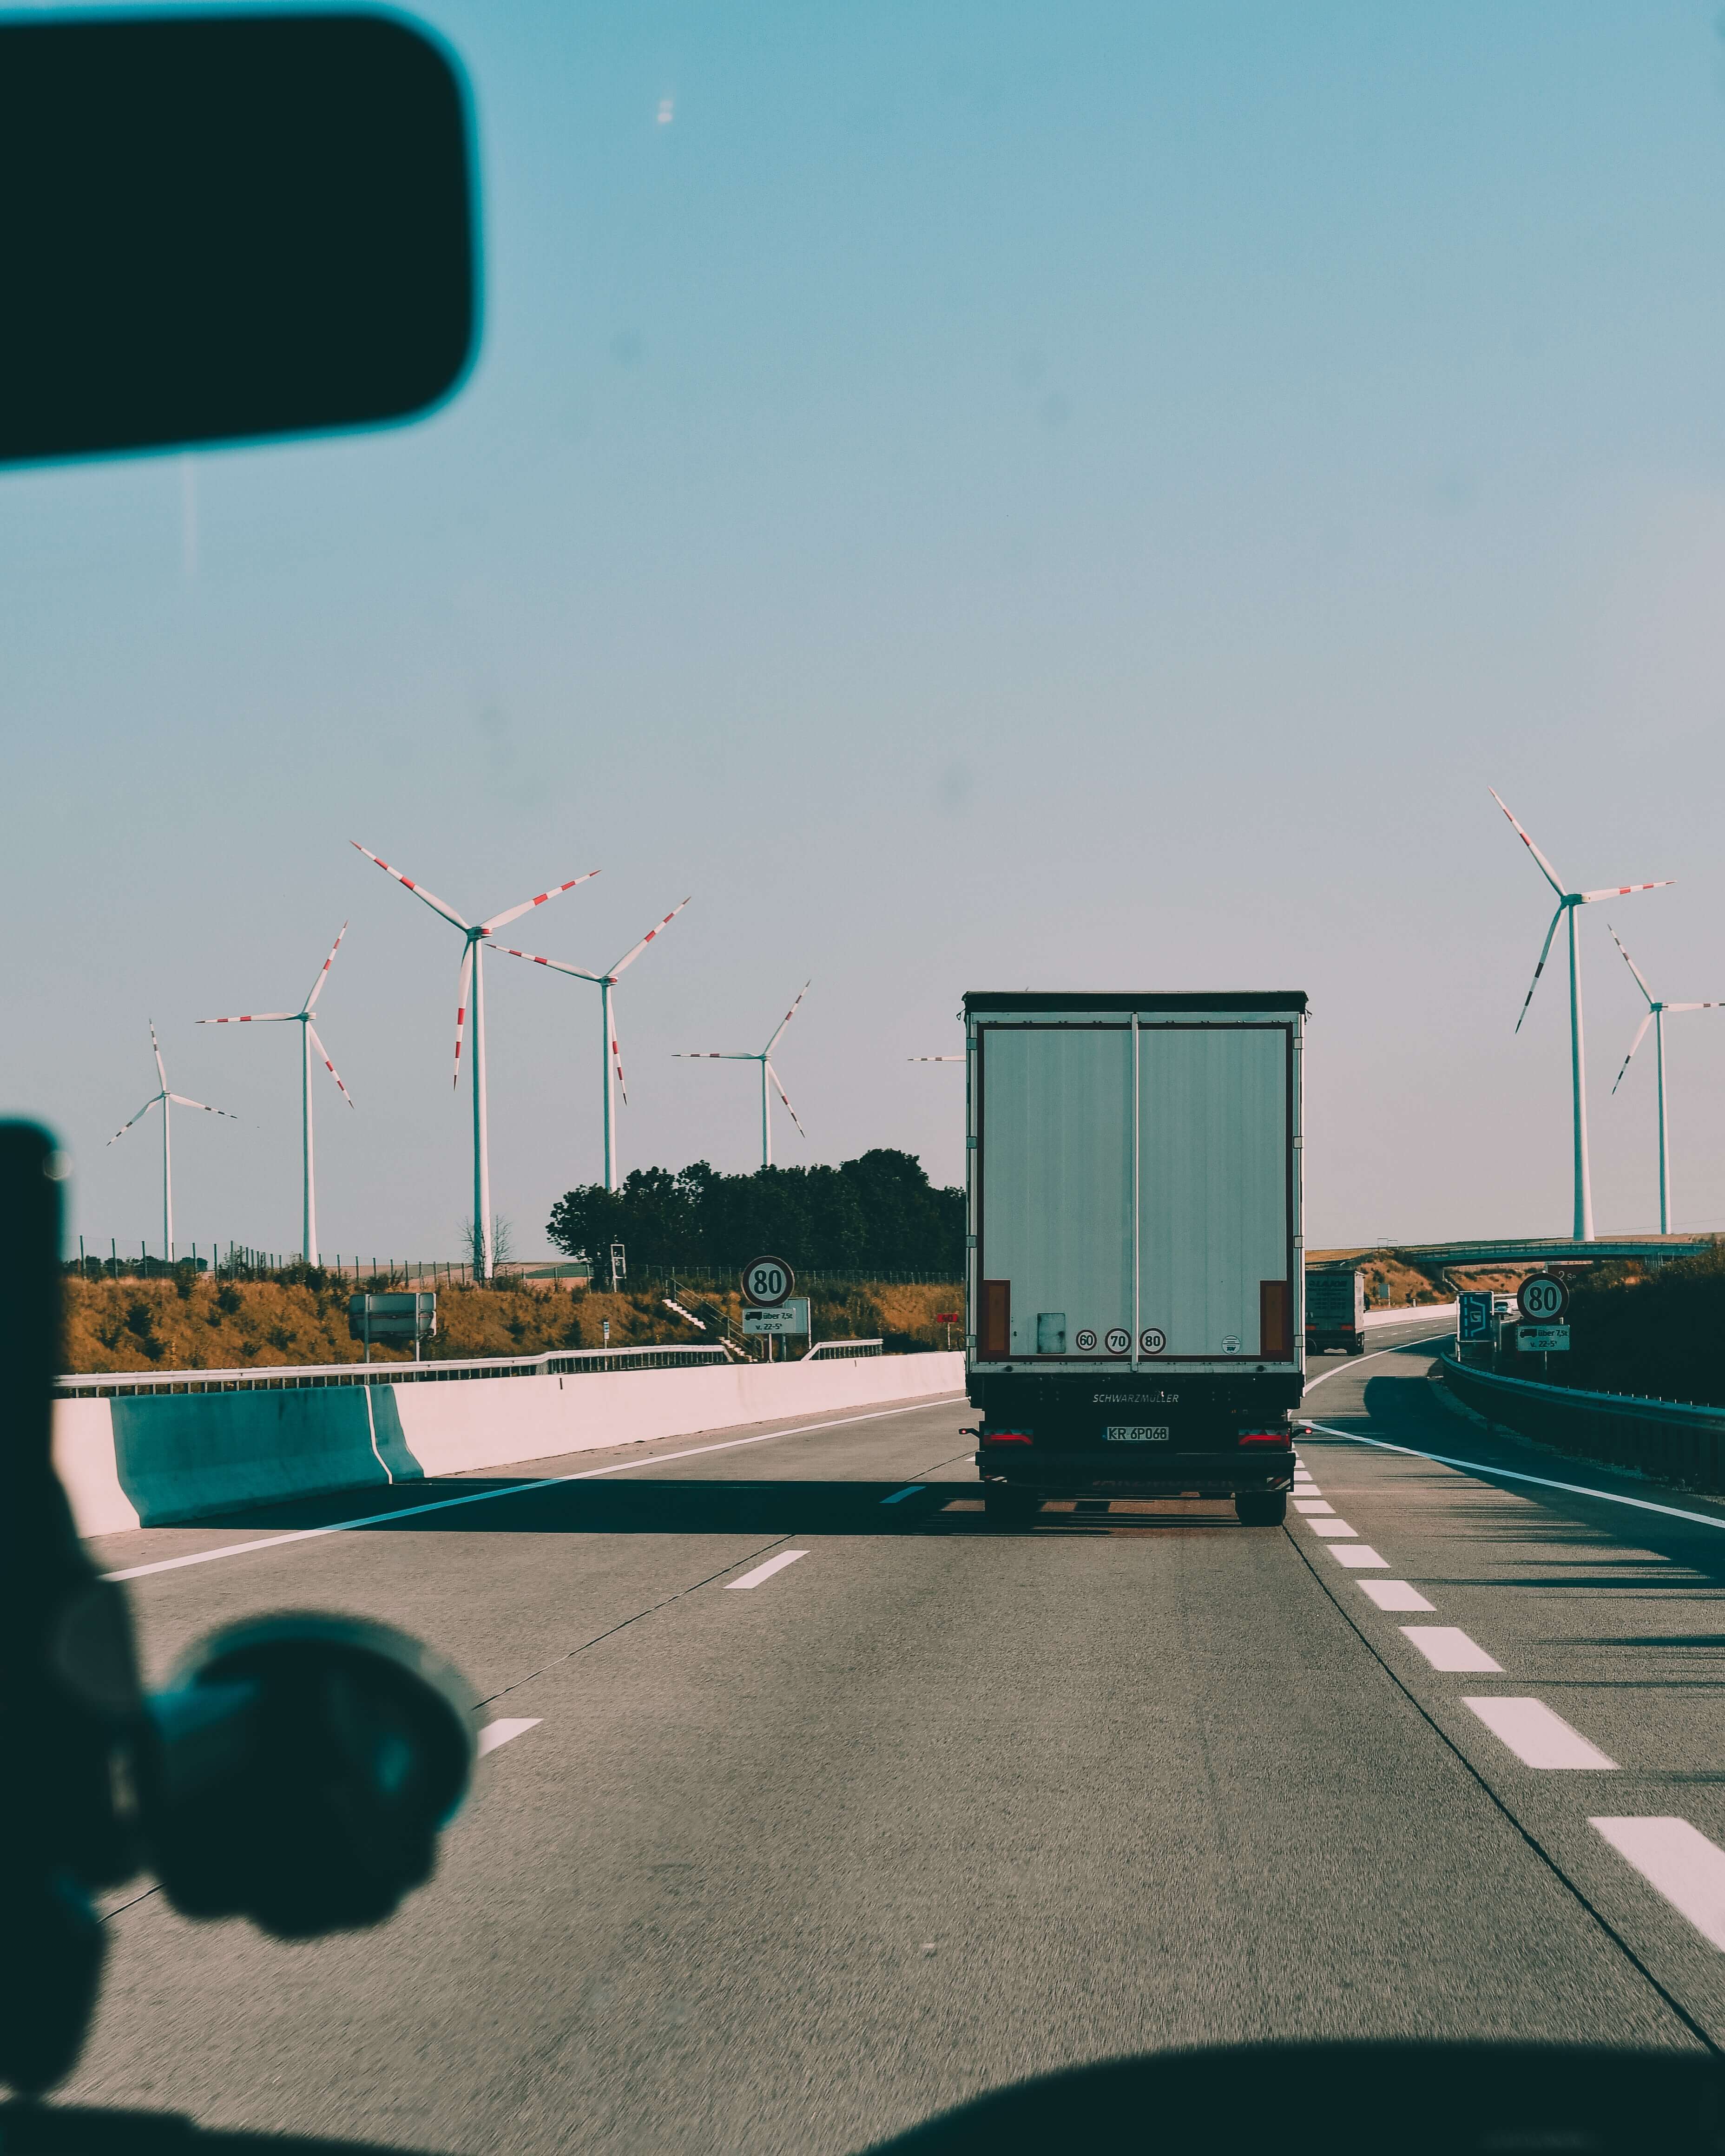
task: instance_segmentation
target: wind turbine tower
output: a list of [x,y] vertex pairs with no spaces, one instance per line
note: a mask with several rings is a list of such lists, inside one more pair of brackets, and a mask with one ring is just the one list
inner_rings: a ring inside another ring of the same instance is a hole
[[567,963],[502,946],[506,954],[600,986],[602,1024],[604,1186],[609,1191],[617,1188],[614,1086],[621,1091],[624,1106],[628,1102],[611,993],[622,971],[635,960],[691,900],[686,896],[603,974],[591,973]]
[[169,1089],[153,1020],[150,1025],[152,1048],[161,1087],[107,1143],[111,1147],[159,1103],[162,1109],[163,1150],[163,1246],[166,1263],[174,1263],[171,1136],[171,1108],[173,1104],[194,1108],[232,1120],[239,1120],[228,1112],[172,1092]]
[[312,1057],[314,1049],[351,1108],[355,1105],[316,1030],[311,1014],[348,926],[345,921],[301,1005],[297,1012],[259,1014],[200,1019],[198,1024],[219,1025],[281,1022],[297,1023],[301,1028],[302,1117],[302,1255],[305,1263],[314,1267],[319,1263],[315,1188],[313,1126]]
[[1615,1095],[1651,1023],[1655,1030],[1656,1071],[1660,1232],[1670,1233],[1670,1187],[1668,1153],[1666,1076],[1663,1044],[1663,1018],[1666,1013],[1725,1008],[1720,1001],[1672,1003],[1655,998],[1637,968],[1608,921],[1608,928],[1649,1007],[1632,1041],[1611,1091]]
[[470,998],[474,1039],[472,1088],[474,1118],[474,1224],[475,1271],[489,1281],[494,1265],[489,1176],[483,1004],[483,949],[495,930],[598,874],[597,870],[545,891],[477,925],[470,924],[451,907],[354,840],[353,846],[462,933],[465,942],[459,973],[454,1085],[459,1086],[462,1043]]
[[675,1060],[732,1060],[753,1061],[761,1065],[761,1100],[762,1168],[773,1165],[769,1085],[779,1096],[799,1134],[806,1139],[806,1134],[770,1060],[772,1051],[793,1017],[811,983],[805,980],[804,986],[761,1052],[678,1052]]
[[1567,922],[1569,979],[1574,1176],[1574,1238],[1580,1242],[1594,1240],[1588,1153],[1582,999],[1576,926],[1577,910],[1588,904],[1670,886],[1674,880],[1589,891],[1569,891],[1493,788],[1489,789],[1557,896],[1558,901],[1515,1031],[1520,1031],[1560,921]]

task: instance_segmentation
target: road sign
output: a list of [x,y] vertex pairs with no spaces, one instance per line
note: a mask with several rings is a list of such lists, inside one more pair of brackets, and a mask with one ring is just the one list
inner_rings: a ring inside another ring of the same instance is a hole
[[1517,1347],[1522,1352],[1568,1352],[1570,1348],[1571,1327],[1567,1324],[1533,1325],[1524,1323],[1517,1327]]
[[1493,1317],[1493,1296],[1488,1291],[1462,1291],[1459,1296],[1458,1337],[1461,1341],[1484,1341],[1491,1338]]
[[1131,1345],[1131,1334],[1123,1328],[1116,1327],[1106,1333],[1105,1343],[1107,1352],[1112,1355],[1124,1355],[1129,1352]]
[[1147,1355],[1158,1355],[1163,1352],[1167,1343],[1165,1333],[1160,1328],[1150,1327],[1141,1331],[1139,1344],[1141,1352]]
[[1547,1272],[1531,1276],[1522,1282],[1517,1296],[1517,1306],[1522,1320],[1537,1326],[1552,1326],[1566,1317],[1569,1300],[1568,1288],[1558,1276]]
[[782,1304],[767,1306],[747,1306],[742,1312],[742,1327],[745,1337],[773,1338],[809,1332],[809,1304],[807,1298],[790,1298]]
[[1094,1329],[1086,1327],[1079,1330],[1075,1336],[1075,1347],[1080,1353],[1090,1353],[1094,1352],[1097,1344],[1097,1335]]
[[767,1255],[755,1260],[744,1268],[741,1281],[742,1294],[746,1302],[762,1307],[776,1306],[784,1302],[794,1287],[795,1276],[785,1260]]

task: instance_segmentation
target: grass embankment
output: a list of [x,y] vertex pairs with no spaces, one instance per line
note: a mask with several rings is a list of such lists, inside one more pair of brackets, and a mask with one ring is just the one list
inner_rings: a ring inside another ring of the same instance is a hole
[[[1373,1248],[1307,1252],[1306,1263],[1312,1269],[1353,1263],[1363,1271],[1368,1308],[1382,1308],[1452,1301],[1454,1297],[1450,1283],[1464,1289],[1512,1294],[1523,1277],[1542,1266],[1524,1263],[1500,1266],[1448,1267],[1446,1280],[1441,1269],[1423,1270],[1410,1265],[1395,1254]],[[1390,1291],[1387,1299],[1382,1291],[1386,1282]]]
[[[347,1299],[352,1282],[312,1270],[301,1280],[213,1283],[187,1270],[168,1279],[65,1281],[64,1368],[80,1373],[240,1368],[359,1361],[364,1351],[347,1334]],[[439,1333],[427,1346],[429,1359],[459,1359],[602,1346],[607,1319],[613,1348],[701,1343],[713,1339],[665,1307],[657,1291],[615,1295],[519,1286],[481,1289],[457,1285],[438,1291]],[[943,1347],[947,1331],[933,1323],[935,1312],[957,1306],[963,1292],[951,1286],[859,1283],[849,1290],[817,1291],[811,1296],[815,1337],[882,1337],[889,1353]],[[739,1296],[695,1296],[680,1298],[701,1317],[706,1301],[719,1303],[739,1323]],[[373,1346],[374,1362],[411,1361],[411,1350]]]

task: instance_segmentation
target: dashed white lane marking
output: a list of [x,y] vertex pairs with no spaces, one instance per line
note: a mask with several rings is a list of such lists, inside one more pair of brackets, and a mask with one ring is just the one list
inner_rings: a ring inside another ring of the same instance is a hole
[[925,1486],[908,1486],[883,1498],[879,1502],[883,1505],[896,1504],[919,1492]]
[[599,1478],[701,1455],[919,1412],[946,1404],[947,1395],[901,1406],[665,1453],[649,1454],[608,1466],[487,1489],[459,1496],[221,1547],[126,1568],[101,1575],[105,1580],[121,1581],[234,1557],[243,1556],[353,1530],[535,1491],[543,1491],[579,1480]]
[[477,1753],[482,1757],[541,1723],[542,1717],[526,1718],[500,1718],[484,1726],[477,1734]]
[[1409,1625],[1399,1628],[1435,1670],[1448,1672],[1502,1673],[1502,1666],[1460,1628]]
[[1307,1517],[1332,1514],[1333,1508],[1327,1502],[1316,1496],[1296,1496],[1293,1500],[1296,1511]]
[[1725,1951],[1725,1852],[1692,1825],[1681,1818],[1595,1818],[1589,1822],[1635,1868],[1715,1947]]
[[1327,1544],[1331,1554],[1345,1567],[1351,1569],[1388,1569],[1387,1563],[1368,1544],[1338,1542]]
[[1345,1521],[1334,1517],[1311,1519],[1307,1523],[1315,1533],[1322,1537],[1341,1539],[1355,1537],[1357,1532]]
[[1464,1697],[1463,1703],[1527,1766],[1544,1769],[1616,1770],[1618,1765],[1540,1700],[1531,1697]]
[[1435,1605],[1407,1582],[1400,1580],[1361,1580],[1356,1583],[1381,1611],[1433,1611]]
[[809,1551],[798,1549],[782,1552],[737,1579],[726,1584],[727,1591],[746,1590],[757,1587],[785,1568],[808,1554]]

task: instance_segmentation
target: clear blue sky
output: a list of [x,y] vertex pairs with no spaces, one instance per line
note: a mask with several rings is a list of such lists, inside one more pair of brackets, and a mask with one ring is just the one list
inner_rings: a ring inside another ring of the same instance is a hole
[[[145,1022],[157,1019],[175,1086],[243,1118],[177,1127],[178,1236],[297,1246],[298,1103],[292,1036],[196,1030],[201,1014],[296,1004],[343,917],[353,926],[320,1009],[358,1111],[318,1099],[325,1246],[448,1255],[469,1199],[468,1101],[449,1085],[457,937],[348,848],[357,837],[475,917],[593,865],[605,873],[535,917],[532,948],[597,967],[689,891],[696,901],[624,981],[623,1163],[752,1165],[757,1124],[747,1066],[676,1064],[673,1049],[755,1048],[812,974],[779,1064],[810,1139],[780,1130],[787,1162],[906,1146],[942,1181],[961,1177],[960,1070],[903,1060],[954,1048],[967,987],[1307,987],[1311,1240],[1568,1229],[1569,1172],[1563,981],[1550,973],[1520,1040],[1510,1033],[1547,919],[1542,883],[1485,791],[1494,782],[1566,875],[1583,883],[1679,877],[1611,916],[1661,993],[1725,996],[1719,824],[1725,728],[1725,52],[1712,5],[511,5],[428,8],[471,70],[483,160],[488,325],[470,386],[429,424],[384,437],[198,456],[189,501],[177,458],[0,477],[9,972],[3,1096],[62,1130],[76,1161],[75,1229],[131,1241],[159,1232],[155,1136],[103,1142],[154,1086]],[[490,1014],[495,1200],[531,1252],[556,1194],[598,1173],[598,1009],[591,990],[495,960]],[[1651,1058],[1607,1098],[1639,1007],[1595,908],[1584,921],[1599,1225],[1654,1222]],[[1671,1025],[1677,1223],[1725,1227],[1725,1012]]]

